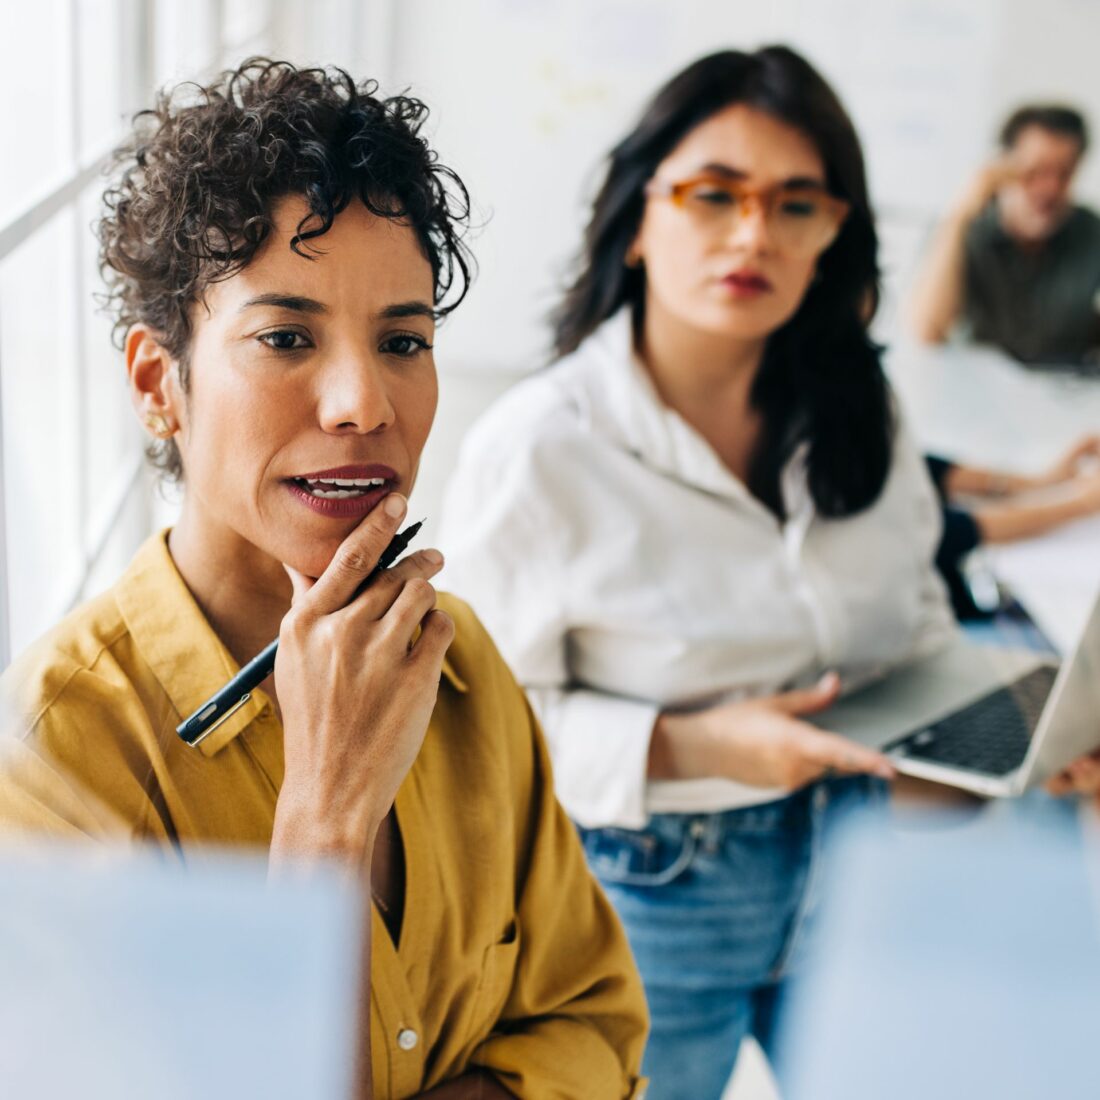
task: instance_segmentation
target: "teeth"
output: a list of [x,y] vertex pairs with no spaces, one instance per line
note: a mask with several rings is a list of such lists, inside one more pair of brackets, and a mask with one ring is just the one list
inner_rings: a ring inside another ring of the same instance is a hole
[[[309,479],[299,477],[299,482],[312,496],[323,499],[342,499],[364,495],[367,490],[383,486],[385,482],[384,478],[347,479],[337,478]],[[322,489],[322,485],[327,487]]]
[[386,480],[382,478],[363,479],[318,478],[316,479],[303,479],[308,485],[313,486],[323,484],[336,486],[342,488],[367,488],[383,486]]

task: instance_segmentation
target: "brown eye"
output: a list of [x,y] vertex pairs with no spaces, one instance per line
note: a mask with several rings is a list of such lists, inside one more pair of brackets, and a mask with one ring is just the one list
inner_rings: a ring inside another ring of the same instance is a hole
[[781,212],[785,215],[800,218],[812,217],[817,213],[818,207],[817,203],[811,198],[790,198],[783,201],[780,206]]
[[733,204],[735,200],[731,192],[722,188],[703,186],[692,190],[690,197],[692,201],[715,206],[728,206]]
[[433,345],[417,334],[405,333],[391,336],[381,345],[382,353],[394,355],[401,358],[411,358],[423,351],[430,350]]
[[257,339],[266,346],[277,351],[292,351],[310,346],[309,342],[302,333],[292,330],[276,330],[260,335]]

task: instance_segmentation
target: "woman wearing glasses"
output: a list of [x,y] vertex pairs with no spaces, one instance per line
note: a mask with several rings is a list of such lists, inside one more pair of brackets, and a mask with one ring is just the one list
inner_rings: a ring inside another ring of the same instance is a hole
[[579,272],[555,314],[556,365],[515,388],[472,430],[452,483],[445,520],[448,582],[480,611],[542,715],[554,758],[559,795],[581,830],[591,864],[623,918],[646,984],[653,1024],[645,1062],[652,1097],[719,1098],[745,1034],[767,1043],[778,998],[797,959],[820,883],[821,836],[842,809],[875,800],[892,771],[885,757],[811,726],[804,716],[826,708],[844,684],[942,645],[954,627],[933,563],[940,512],[923,463],[903,431],[867,327],[876,302],[876,241],[857,136],[835,94],[797,53],[774,48],[706,56],[669,81],[613,153],[587,228]]

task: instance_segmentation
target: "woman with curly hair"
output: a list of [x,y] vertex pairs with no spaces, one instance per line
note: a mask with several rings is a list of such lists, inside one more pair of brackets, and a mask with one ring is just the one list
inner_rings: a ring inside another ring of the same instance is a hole
[[[646,1019],[641,988],[618,922],[586,868],[581,845],[553,795],[544,745],[521,692],[470,610],[431,586],[442,556],[424,548],[364,585],[402,521],[438,396],[432,345],[436,320],[462,300],[470,270],[460,233],[469,213],[466,191],[420,136],[427,110],[409,97],[383,98],[345,74],[255,59],[204,87],[184,86],[138,117],[133,140],[120,151],[100,230],[101,259],[123,344],[133,405],[152,438],[153,459],[184,488],[179,523],[147,541],[113,589],[76,610],[9,668],[3,684],[23,715],[13,756],[0,781],[0,821],[11,831],[153,842],[185,859],[198,845],[233,844],[266,849],[273,866],[319,857],[340,861],[370,889],[358,1095],[362,1097],[623,1097],[635,1094]],[[280,643],[273,675],[196,749],[180,741],[174,728],[277,635]]]
[[746,1034],[768,1046],[777,1006],[805,945],[822,875],[822,838],[841,812],[877,801],[893,768],[884,756],[812,725],[806,716],[827,707],[846,683],[936,649],[953,636],[952,616],[933,564],[940,510],[922,461],[902,428],[868,328],[877,292],[877,245],[858,138],[836,94],[803,58],[782,46],[751,53],[724,51],[692,63],[658,91],[636,125],[614,149],[587,228],[578,272],[555,315],[555,365],[511,390],[470,432],[452,480],[441,541],[448,557],[446,581],[482,614],[546,725],[562,801],[581,828],[591,864],[625,922],[647,989],[653,1026],[644,1064],[654,1098],[718,1100]]

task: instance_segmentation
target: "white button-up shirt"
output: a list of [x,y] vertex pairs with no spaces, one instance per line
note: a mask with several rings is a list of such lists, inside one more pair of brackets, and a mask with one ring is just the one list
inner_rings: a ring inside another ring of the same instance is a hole
[[658,711],[696,708],[806,685],[831,668],[849,685],[945,644],[956,629],[933,559],[941,528],[940,507],[920,456],[902,429],[884,491],[869,509],[846,519],[818,517],[805,479],[804,450],[794,454],[781,476],[787,520],[782,523],[727,469],[707,442],[681,416],[663,404],[633,350],[627,312],[609,320],[570,357],[515,386],[470,430],[448,488],[440,544],[448,560],[441,583],[469,601],[483,619],[540,714],[553,757],[558,795],[570,815],[583,825],[641,827],[654,812],[712,812],[774,799],[782,794],[718,778],[677,781],[647,780],[649,740]]

